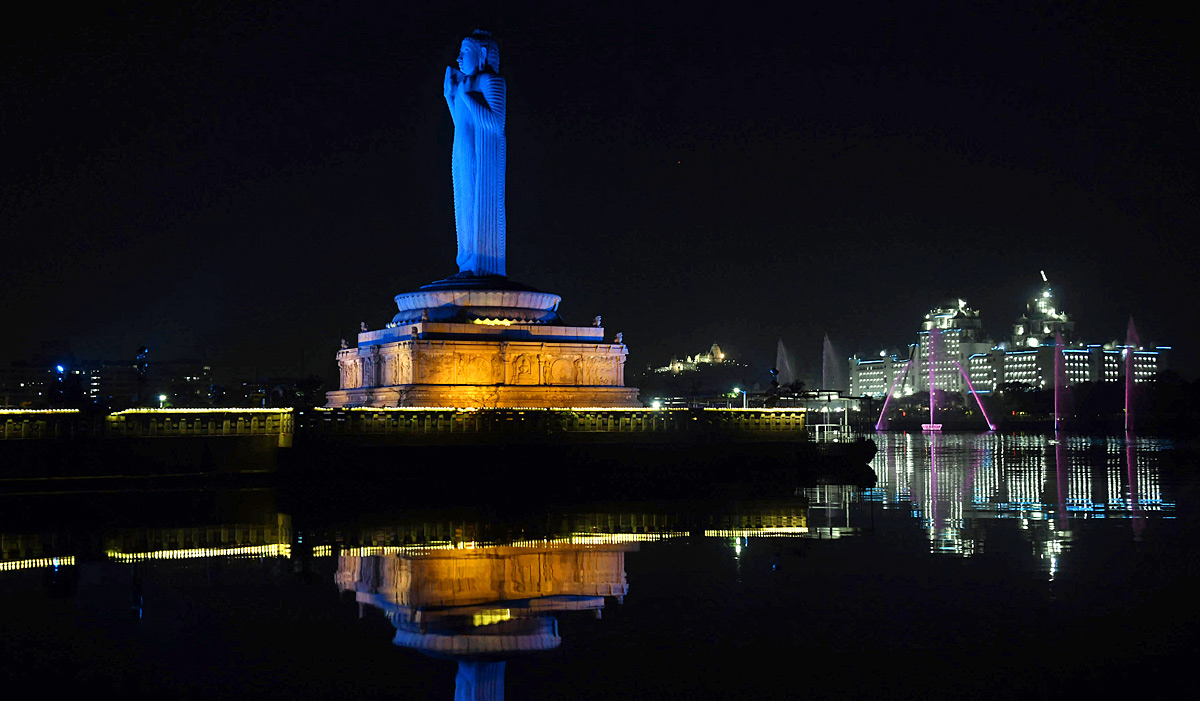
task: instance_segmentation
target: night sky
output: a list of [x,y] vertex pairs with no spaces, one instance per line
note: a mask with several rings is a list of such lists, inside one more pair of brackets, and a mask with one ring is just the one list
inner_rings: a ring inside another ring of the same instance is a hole
[[104,10],[43,6],[38,16],[5,22],[0,79],[0,219],[4,325],[0,362],[31,358],[46,344],[68,344],[79,359],[129,359],[144,344],[156,359],[203,358],[225,379],[257,374],[334,376],[338,340],[391,321],[394,296],[456,272],[450,165],[452,127],[440,86],[462,38],[477,26],[495,33],[508,86],[508,270],[510,278],[562,295],[562,316],[579,325],[602,313],[608,333],[624,332],[632,371],[714,343],[767,375],[779,338],[797,356],[802,374],[819,374],[823,334],[846,356],[910,344],[927,309],[960,297],[982,312],[986,330],[1001,341],[1046,272],[1084,341],[1122,340],[1131,314],[1145,344],[1174,346],[1174,367],[1193,378],[1199,368],[1195,234],[1200,230],[1196,12],[1143,3],[1050,3],[986,8],[973,3],[679,5],[676,11],[596,3],[496,4],[298,3],[108,3]]

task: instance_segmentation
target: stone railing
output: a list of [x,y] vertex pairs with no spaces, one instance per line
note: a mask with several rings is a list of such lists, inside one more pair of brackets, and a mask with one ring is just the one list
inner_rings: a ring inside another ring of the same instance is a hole
[[456,440],[450,436],[494,437],[559,435],[564,436],[639,435],[664,438],[707,435],[736,438],[799,440],[804,436],[805,412],[794,409],[621,409],[614,408],[503,409],[404,408],[400,409],[319,409],[300,413],[298,431],[301,435],[322,438],[359,435],[385,435],[410,438],[417,442]]
[[89,437],[107,439],[130,438],[278,436],[280,447],[290,446],[294,429],[293,409],[222,408],[202,409],[132,409],[104,415],[89,414],[76,410],[0,411],[0,440],[63,439]]
[[505,440],[511,437],[535,437],[556,436],[595,439],[642,436],[649,440],[706,437],[727,439],[799,440],[804,438],[806,412],[796,409],[631,409],[607,408],[519,409],[471,409],[437,408],[304,410],[241,408],[217,408],[209,409],[134,409],[103,415],[86,415],[77,410],[0,412],[0,440],[48,439],[91,437],[105,439],[277,436],[279,447],[291,447],[294,435],[326,440],[350,439],[354,436],[392,436],[417,443],[454,442],[459,436],[490,440]]

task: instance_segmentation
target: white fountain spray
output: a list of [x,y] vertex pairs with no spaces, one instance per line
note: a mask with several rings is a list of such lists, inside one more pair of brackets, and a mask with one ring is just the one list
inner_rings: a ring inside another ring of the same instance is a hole
[[846,390],[845,384],[842,379],[843,362],[838,359],[828,334],[825,334],[823,341],[822,364],[822,384],[821,389],[830,390]]
[[777,381],[782,388],[793,384],[796,380],[796,373],[790,356],[786,351],[783,341],[779,339],[777,345],[777,354],[775,366],[778,373]]

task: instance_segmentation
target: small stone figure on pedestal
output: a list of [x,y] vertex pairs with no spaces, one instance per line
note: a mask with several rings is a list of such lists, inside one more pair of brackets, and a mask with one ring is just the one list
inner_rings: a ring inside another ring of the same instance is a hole
[[602,319],[601,315],[598,315],[593,318],[592,325],[594,327],[598,327],[602,326]]
[[348,345],[347,341],[343,338],[344,339],[341,339],[340,345],[341,349],[347,349]]
[[364,332],[364,333],[368,331],[368,327],[366,322],[362,321],[361,323],[360,321],[360,332]]
[[614,338],[614,343],[619,344],[623,344],[623,333],[617,332]]

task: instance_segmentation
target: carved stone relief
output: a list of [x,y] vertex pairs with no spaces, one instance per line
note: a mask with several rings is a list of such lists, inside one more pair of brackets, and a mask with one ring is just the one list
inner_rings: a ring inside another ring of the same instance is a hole
[[510,376],[512,379],[512,384],[525,385],[538,383],[538,374],[537,359],[527,354],[521,354],[512,360],[512,371]]
[[435,383],[454,383],[455,379],[455,356],[451,353],[439,353],[433,356],[430,369],[431,376],[428,381]]
[[575,383],[575,367],[571,360],[566,358],[559,358],[554,360],[550,366],[549,376],[550,382],[547,384],[566,385]]
[[459,367],[458,382],[468,384],[487,384],[491,382],[492,372],[490,363],[483,356],[461,354]]
[[394,384],[408,384],[413,382],[412,362],[406,353],[401,353],[396,358],[395,367]]
[[617,385],[616,378],[615,364],[616,358],[610,357],[597,359],[594,382],[597,385],[608,386]]
[[374,385],[375,358],[369,356],[362,359],[362,375],[359,386],[362,387],[369,387]]

